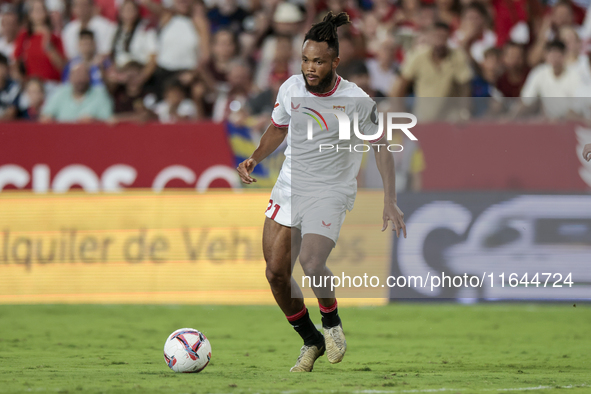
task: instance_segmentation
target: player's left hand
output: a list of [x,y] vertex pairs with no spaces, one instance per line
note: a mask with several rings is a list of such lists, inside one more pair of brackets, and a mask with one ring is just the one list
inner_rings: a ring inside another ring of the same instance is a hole
[[388,221],[392,221],[392,231],[396,231],[397,237],[399,237],[401,232],[404,234],[404,239],[407,236],[405,223],[403,219],[404,215],[397,205],[398,204],[391,202],[393,203],[386,203],[384,207],[383,216],[383,226],[382,231],[386,230],[388,226]]
[[586,144],[584,147],[583,153],[582,154],[584,159],[588,161],[591,161],[591,144]]
[[252,158],[248,158],[237,166],[237,170],[243,183],[250,184],[257,181],[256,179],[250,176],[254,168],[257,164],[256,160]]

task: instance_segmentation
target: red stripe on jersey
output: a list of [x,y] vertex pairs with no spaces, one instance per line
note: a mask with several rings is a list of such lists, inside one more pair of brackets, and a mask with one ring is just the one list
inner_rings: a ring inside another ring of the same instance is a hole
[[274,126],[278,128],[285,128],[289,127],[289,124],[283,125],[281,125],[277,124],[271,117],[271,120]]
[[311,92],[310,93],[318,97],[325,97],[330,96],[335,93],[340,83],[342,78],[339,75],[338,77],[335,84],[335,85],[332,90],[326,93],[318,94]]
[[277,108],[279,105],[279,103],[276,103],[274,106],[274,108]]

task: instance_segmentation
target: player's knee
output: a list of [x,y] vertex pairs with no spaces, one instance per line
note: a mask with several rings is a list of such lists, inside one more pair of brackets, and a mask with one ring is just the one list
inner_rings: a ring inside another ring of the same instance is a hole
[[315,256],[311,255],[312,256],[300,256],[300,262],[302,266],[304,273],[308,276],[316,276],[324,274],[325,265],[325,261]]
[[282,287],[288,284],[291,279],[289,273],[287,272],[275,270],[267,266],[266,271],[266,277],[269,283],[273,287]]

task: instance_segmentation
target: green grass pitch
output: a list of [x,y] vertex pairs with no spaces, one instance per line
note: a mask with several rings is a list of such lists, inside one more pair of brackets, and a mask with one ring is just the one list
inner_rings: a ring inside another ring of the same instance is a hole
[[[515,391],[582,393],[591,393],[591,305],[587,304],[502,304],[476,305],[396,303],[378,307],[353,307],[340,309],[348,344],[348,352],[342,364],[330,365],[323,355],[310,374],[293,374],[289,372],[299,353],[301,342],[277,307],[267,306],[16,305],[0,307],[0,393],[26,392],[71,393],[329,393],[418,393],[422,392],[487,393]],[[171,332],[181,327],[192,327],[203,331],[211,341],[213,350],[211,364],[200,374],[174,374],[165,364],[162,354],[163,343]],[[321,321],[317,306],[310,306],[314,322]]]

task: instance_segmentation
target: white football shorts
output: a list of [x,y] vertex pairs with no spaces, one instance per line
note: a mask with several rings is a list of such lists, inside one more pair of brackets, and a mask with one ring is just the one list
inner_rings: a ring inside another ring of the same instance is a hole
[[340,193],[326,193],[317,197],[293,195],[288,191],[282,188],[274,187],[272,191],[268,206],[265,215],[280,224],[289,227],[294,227],[300,229],[303,237],[306,234],[319,234],[331,239],[336,243],[338,239],[341,227],[345,219],[348,203],[348,197]]

